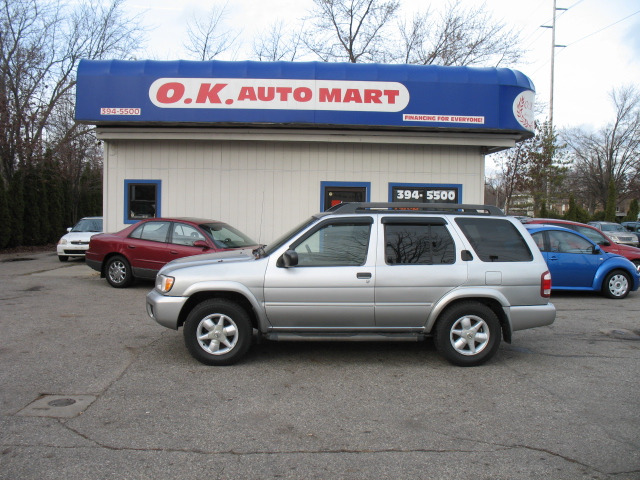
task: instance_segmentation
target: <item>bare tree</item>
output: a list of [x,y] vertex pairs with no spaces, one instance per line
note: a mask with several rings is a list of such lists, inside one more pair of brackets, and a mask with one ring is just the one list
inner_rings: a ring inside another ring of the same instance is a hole
[[517,32],[507,28],[504,23],[494,20],[486,10],[485,4],[465,9],[458,0],[449,4],[441,14],[437,15],[430,10],[422,13],[417,13],[409,20],[399,22],[400,39],[394,56],[399,62],[413,64],[427,65],[434,64],[448,66],[481,65],[486,66],[497,66],[516,62],[522,55]]
[[304,38],[306,47],[324,61],[377,62],[454,66],[472,65],[495,66],[516,63],[522,56],[518,33],[507,28],[505,24],[496,20],[488,13],[485,4],[465,9],[459,0],[447,4],[440,13],[427,9],[397,23],[397,31],[392,31],[393,21],[399,13],[400,0],[313,0],[314,7],[308,20],[311,25]]
[[310,27],[303,40],[308,49],[324,61],[347,61],[353,63],[365,61],[370,62],[380,60],[386,50],[384,33],[389,27],[390,22],[395,16],[400,4],[399,0],[313,0],[314,8],[309,19]]
[[54,112],[62,103],[71,101],[75,82],[75,72],[80,59],[123,58],[140,46],[142,31],[137,20],[125,17],[122,11],[123,0],[113,0],[107,4],[99,0],[87,0],[72,9],[56,0],[0,0],[0,151],[1,165],[0,176],[6,180],[11,178],[17,166],[37,159],[46,147],[54,152],[61,142],[76,134],[77,126],[71,121],[66,123],[67,131],[54,130],[53,125],[60,127],[61,123],[53,121]]
[[231,30],[224,28],[224,22],[226,15],[227,4],[222,6],[214,5],[205,16],[194,15],[188,23],[187,28],[188,41],[184,45],[186,50],[198,60],[204,61],[213,59],[231,48],[239,37],[240,32],[234,34]]
[[302,42],[302,35],[304,24],[299,30],[295,31],[287,32],[284,21],[280,20],[271,25],[269,29],[255,38],[253,44],[253,52],[256,58],[261,61],[294,61],[300,53],[300,49]]
[[[524,207],[532,207],[535,212],[539,212],[543,203],[548,205],[559,199],[563,199],[567,190],[564,184],[567,174],[567,163],[564,152],[565,145],[558,143],[558,136],[553,131],[549,122],[535,122],[536,136],[520,142],[514,147],[500,154],[497,160],[500,169],[495,178],[490,179],[487,186],[489,191],[495,194],[500,201],[496,205],[501,207],[508,213],[519,211]],[[516,203],[518,196],[527,198],[527,204]]]
[[530,139],[519,143],[515,147],[508,150],[502,154],[498,164],[500,169],[496,178],[492,179],[490,183],[495,192],[497,202],[497,206],[503,209],[508,215],[513,207],[514,209],[513,200],[515,195],[523,192],[523,188],[526,171],[527,158],[533,141]]
[[613,122],[594,132],[577,129],[565,133],[564,138],[573,151],[576,178],[585,188],[588,198],[582,200],[593,208],[595,203],[604,208],[607,202],[610,181],[613,180],[619,201],[627,198],[635,192],[640,181],[640,93],[636,87],[630,86],[611,91],[611,99],[615,109],[615,118]]

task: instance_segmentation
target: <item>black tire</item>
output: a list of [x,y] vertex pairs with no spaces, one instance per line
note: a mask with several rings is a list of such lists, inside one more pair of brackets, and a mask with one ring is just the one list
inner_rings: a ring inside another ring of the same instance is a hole
[[632,283],[630,275],[626,272],[622,270],[614,270],[605,277],[602,286],[602,293],[605,297],[613,299],[622,299],[626,297],[630,290]]
[[452,364],[465,367],[480,365],[494,356],[500,344],[501,338],[501,330],[500,323],[495,313],[486,305],[472,301],[468,301],[451,306],[442,313],[435,326],[435,345],[438,352]]
[[203,302],[196,306],[189,314],[185,322],[183,331],[185,344],[191,355],[203,364],[219,366],[234,364],[244,356],[251,346],[253,329],[248,315],[244,309],[235,302],[224,299],[211,299]]
[[129,286],[134,280],[130,264],[125,258],[117,254],[109,259],[105,267],[105,277],[110,285],[115,288],[124,288]]
[[58,255],[58,258],[60,262],[64,262],[68,261],[68,256],[66,256]]

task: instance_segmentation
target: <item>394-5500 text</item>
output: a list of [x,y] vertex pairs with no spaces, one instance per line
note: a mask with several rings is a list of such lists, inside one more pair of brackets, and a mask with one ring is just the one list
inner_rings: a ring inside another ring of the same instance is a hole
[[141,108],[116,108],[104,107],[100,109],[100,115],[141,115]]

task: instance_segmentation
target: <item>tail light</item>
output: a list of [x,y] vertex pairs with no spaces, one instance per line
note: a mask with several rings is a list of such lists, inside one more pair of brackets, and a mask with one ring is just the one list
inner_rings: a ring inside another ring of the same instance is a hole
[[551,285],[552,287],[551,275],[549,271],[547,271],[542,274],[541,279],[541,296],[547,298],[549,298],[551,294]]

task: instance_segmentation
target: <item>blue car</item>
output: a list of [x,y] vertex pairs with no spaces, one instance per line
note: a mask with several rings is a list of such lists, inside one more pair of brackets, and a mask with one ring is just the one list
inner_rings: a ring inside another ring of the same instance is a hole
[[585,236],[575,231],[555,226],[540,224],[531,224],[526,227],[543,254],[551,275],[552,283],[552,290],[597,291],[609,298],[616,299],[625,298],[629,292],[637,290],[640,284],[640,276],[632,262],[621,256],[605,252],[595,243]]

